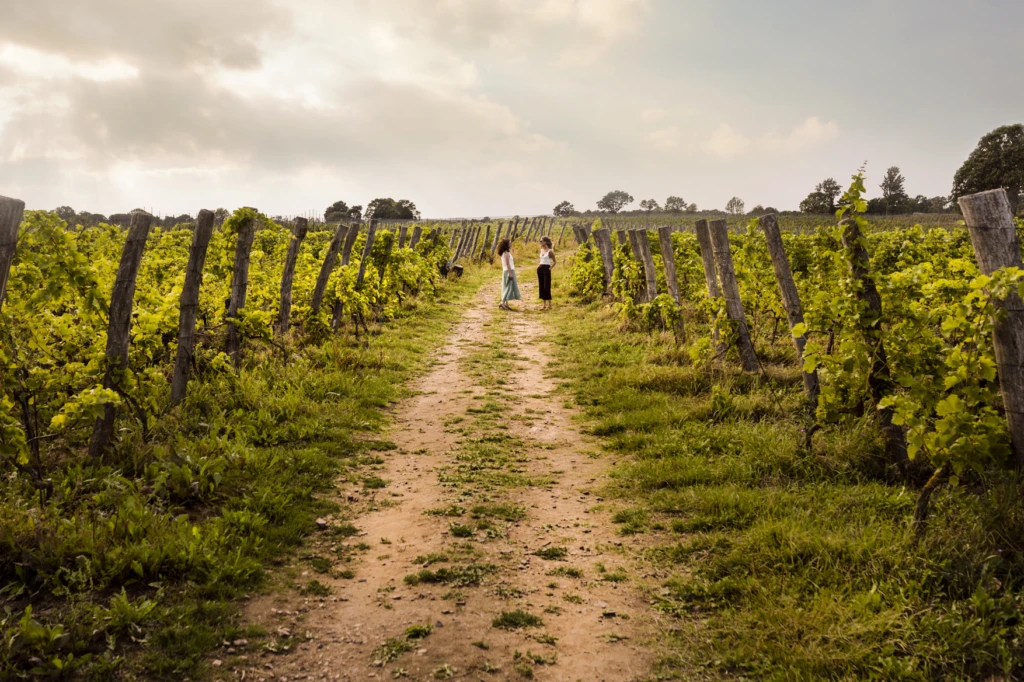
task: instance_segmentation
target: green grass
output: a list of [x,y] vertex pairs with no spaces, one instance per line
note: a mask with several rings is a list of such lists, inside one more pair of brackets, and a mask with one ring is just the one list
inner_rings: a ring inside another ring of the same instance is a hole
[[[386,407],[404,395],[406,381],[424,368],[428,352],[439,345],[483,278],[471,268],[462,281],[441,287],[437,300],[413,299],[356,343],[350,332],[298,350],[284,365],[278,351],[251,346],[240,374],[198,372],[185,403],[152,425],[148,443],[126,438],[102,462],[88,460],[52,470],[56,493],[41,511],[33,497],[24,498],[10,478],[0,479],[0,582],[9,611],[0,614],[0,678],[31,679],[29,657],[45,662],[45,675],[64,665],[67,677],[169,679],[201,676],[206,653],[238,634],[238,599],[264,584],[268,561],[284,561],[312,532],[340,540],[360,533],[328,499],[339,477],[375,488],[377,477],[359,470],[382,462],[374,452],[393,449],[394,443],[361,438],[388,425]],[[326,585],[312,579],[302,591],[324,597]],[[309,559],[315,573],[330,571],[330,562],[319,557]],[[317,517],[331,516],[341,522],[318,531]]]
[[510,612],[503,612],[492,621],[492,627],[500,629],[512,630],[533,627],[538,627],[543,625],[543,621],[540,617],[522,610],[518,609]]
[[533,552],[533,555],[548,560],[563,560],[568,554],[568,550],[564,547],[547,547]]
[[465,566],[457,566],[450,568],[444,567],[435,571],[424,569],[416,573],[406,575],[403,580],[407,585],[414,586],[422,584],[440,584],[464,587],[479,585],[485,576],[496,571],[496,567],[492,565],[470,564]]
[[[1013,482],[991,481],[937,493],[928,535],[916,546],[910,522],[918,492],[888,478],[877,435],[867,421],[822,429],[806,451],[800,378],[785,344],[768,353],[767,378],[740,374],[731,366],[691,367],[685,350],[668,337],[624,332],[613,312],[597,304],[548,317],[558,357],[555,369],[568,398],[580,408],[587,428],[617,460],[606,494],[624,503],[614,519],[623,534],[646,533],[644,561],[667,577],[653,592],[657,608],[674,620],[663,637],[669,651],[659,663],[657,673],[667,679],[825,679],[934,680],[1016,679],[1024,676],[1024,541],[1024,503]],[[600,580],[628,579],[624,572],[604,570]]]

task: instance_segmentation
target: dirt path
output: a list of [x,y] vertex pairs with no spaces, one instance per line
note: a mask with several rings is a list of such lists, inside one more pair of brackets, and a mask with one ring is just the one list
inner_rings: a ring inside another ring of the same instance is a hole
[[430,371],[416,383],[417,394],[395,408],[394,450],[384,453],[377,475],[387,483],[371,479],[341,492],[356,527],[335,526],[320,535],[309,558],[295,566],[294,581],[306,591],[288,590],[253,601],[246,615],[270,632],[269,650],[247,657],[248,665],[229,664],[237,678],[287,680],[448,679],[645,680],[653,658],[645,644],[650,609],[640,597],[628,542],[617,536],[596,492],[608,462],[594,457],[595,446],[579,432],[545,374],[550,354],[542,342],[542,314],[538,311],[504,313],[495,309],[496,288],[488,285],[455,328]]

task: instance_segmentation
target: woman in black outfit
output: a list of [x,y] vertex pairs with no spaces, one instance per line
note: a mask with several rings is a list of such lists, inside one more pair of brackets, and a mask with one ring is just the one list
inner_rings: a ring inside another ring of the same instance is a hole
[[550,237],[545,236],[540,241],[540,263],[537,270],[539,285],[539,294],[542,301],[542,310],[546,310],[551,308],[552,295],[551,294],[551,272],[556,264],[556,258],[553,249],[553,244]]

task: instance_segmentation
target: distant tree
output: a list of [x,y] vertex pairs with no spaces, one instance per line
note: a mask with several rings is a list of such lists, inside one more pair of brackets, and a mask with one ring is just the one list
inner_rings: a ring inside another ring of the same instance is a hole
[[777,214],[779,213],[778,209],[774,208],[775,207],[768,206],[763,209],[763,213],[764,215],[773,214]]
[[604,210],[613,214],[617,213],[625,206],[633,202],[634,198],[625,191],[618,190],[607,193],[602,199],[597,202],[598,209]]
[[683,198],[676,196],[669,196],[666,200],[664,208],[668,213],[682,213],[687,209],[687,205]]
[[829,177],[816,186],[816,191],[822,193],[826,199],[827,205],[827,212],[834,213],[837,209],[836,199],[842,194],[842,189],[835,179]]
[[556,217],[569,217],[575,215],[576,211],[572,203],[568,201],[561,201],[553,210],[553,215]]
[[349,208],[348,217],[350,220],[354,220],[359,221],[362,217],[362,211],[363,207],[360,205],[354,205]]
[[799,208],[801,212],[813,214],[822,214],[830,212],[830,207],[829,200],[825,193],[818,189],[811,193],[800,203]]
[[214,225],[218,227],[222,225],[225,220],[229,217],[230,213],[227,209],[223,208],[219,208],[214,211]]
[[74,209],[68,206],[60,206],[53,211],[57,216],[71,227],[74,227],[75,223],[76,213]]
[[639,205],[640,209],[649,215],[651,212],[656,211],[660,209],[659,203],[654,199],[650,199],[646,200],[642,200]]
[[107,220],[108,224],[124,227],[129,227],[131,218],[130,214],[122,213],[111,214]]
[[369,219],[402,220],[413,220],[419,218],[419,214],[414,203],[409,200],[400,200],[396,201],[390,198],[379,198],[373,200],[366,206],[365,217]]
[[893,166],[888,169],[880,186],[883,196],[885,200],[887,213],[899,213],[906,210],[906,204],[909,198],[905,190],[905,178],[901,173],[899,167]]
[[745,205],[743,200],[738,197],[732,197],[727,203],[725,207],[726,212],[732,215],[742,215],[744,212]]
[[765,208],[759,204],[752,208],[748,215],[753,216],[760,216],[765,214]]
[[1024,191],[1024,124],[1015,124],[999,127],[982,137],[975,149],[955,174],[951,198],[953,203],[962,196],[992,189],[1005,188],[1013,211],[1016,213],[1021,207],[1021,196]]
[[339,222],[348,218],[350,209],[347,202],[339,200],[335,202],[325,210],[324,217],[325,222]]
[[96,226],[102,223],[106,223],[108,219],[105,215],[92,213],[84,211],[76,215],[76,222],[84,227]]
[[686,207],[686,212],[690,213],[694,213],[698,212],[698,208],[696,203],[691,203]]
[[882,197],[875,198],[868,199],[867,209],[866,213],[873,214],[885,214],[887,210],[886,200]]

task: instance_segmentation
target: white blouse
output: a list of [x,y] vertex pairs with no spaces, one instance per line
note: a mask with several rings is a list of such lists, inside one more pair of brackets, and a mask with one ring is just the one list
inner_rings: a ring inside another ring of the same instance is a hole
[[507,250],[502,256],[502,260],[503,272],[508,271],[515,272],[514,260],[511,252]]
[[539,265],[552,265],[552,260],[551,258],[552,250],[542,250],[540,252],[540,256]]

